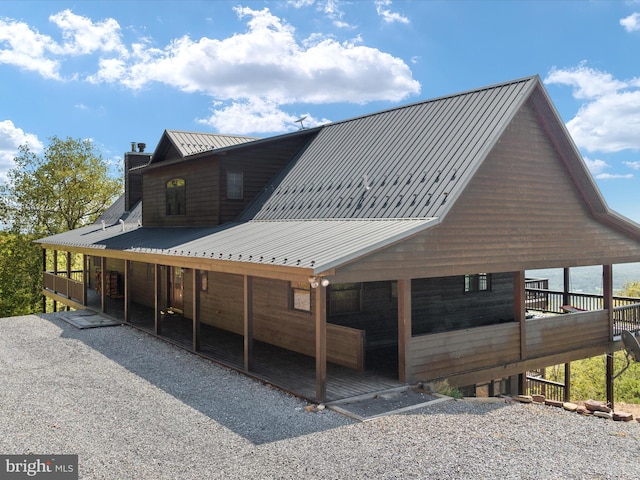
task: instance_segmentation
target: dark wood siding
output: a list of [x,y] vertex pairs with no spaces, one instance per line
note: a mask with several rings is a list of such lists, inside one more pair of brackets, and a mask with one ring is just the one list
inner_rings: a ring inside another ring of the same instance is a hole
[[[147,171],[143,177],[143,225],[148,226],[205,226],[216,225],[218,220],[218,181],[217,162],[213,159],[206,161],[191,162],[187,165],[177,164]],[[166,215],[166,183],[175,178],[181,178],[185,180],[186,196],[186,215]]]
[[514,307],[513,274],[508,273],[491,274],[491,291],[470,292],[464,293],[464,276],[444,277],[429,279],[413,279],[412,284],[412,335],[449,331],[513,321],[514,317]]
[[446,217],[442,224],[395,246],[339,269],[334,280],[342,282],[410,277],[414,278],[470,274],[485,271],[519,271],[528,269],[630,262],[640,260],[640,247],[637,241],[599,222],[593,217],[531,106],[526,104],[515,118]]
[[[175,164],[149,169],[143,174],[143,225],[148,226],[213,226],[234,220],[258,194],[262,192],[269,181],[289,162],[308,140],[304,137],[295,137],[286,141],[276,142],[272,145],[263,145],[259,148],[247,147],[221,155],[189,160]],[[166,183],[173,178],[183,178],[186,182],[186,215],[166,215]],[[243,196],[241,200],[227,199],[226,188],[226,175],[228,171],[243,172]]]

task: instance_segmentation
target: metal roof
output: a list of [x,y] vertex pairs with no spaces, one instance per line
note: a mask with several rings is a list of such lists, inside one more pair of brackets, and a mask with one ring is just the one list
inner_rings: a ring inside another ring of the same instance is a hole
[[98,218],[94,223],[99,225],[103,221],[108,225],[114,224],[122,220],[128,223],[137,223],[142,221],[142,203],[140,200],[129,213],[125,211],[125,195],[123,194],[104,212]]
[[[471,178],[522,104],[541,82],[537,76],[418,103],[320,127],[314,130],[314,138],[249,207],[236,223],[209,228],[148,228],[129,225],[116,225],[103,229],[98,226],[87,227],[40,240],[43,244],[191,257],[224,261],[309,268],[318,273],[337,267],[411,236],[439,223]],[[221,148],[220,142],[238,142],[234,148],[242,149],[250,138],[168,131],[166,135],[187,154],[194,154],[205,148]]]
[[311,269],[316,273],[321,273],[419,232],[437,223],[437,219],[361,220],[252,221],[238,224],[229,224],[213,228],[194,228],[141,227],[131,224],[106,226],[92,225],[39,240],[39,243],[69,247],[135,252],[143,254],[165,255],[268,265],[286,266]]
[[423,102],[324,126],[291,168],[274,181],[247,211],[241,219],[279,220],[283,219],[374,218],[421,218],[442,216],[480,164],[508,123],[539,80],[537,76]]
[[218,134],[202,133],[174,130],[165,130],[167,136],[183,157],[207,151],[231,146],[256,140],[256,137],[240,136]]

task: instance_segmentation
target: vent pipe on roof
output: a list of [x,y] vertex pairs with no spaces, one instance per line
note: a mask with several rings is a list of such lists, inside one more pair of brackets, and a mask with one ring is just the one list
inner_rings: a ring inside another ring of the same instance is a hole
[[137,144],[139,152],[139,153],[143,153],[146,147],[146,144],[144,143],[139,143]]
[[132,152],[136,152],[136,142],[131,142],[131,150]]

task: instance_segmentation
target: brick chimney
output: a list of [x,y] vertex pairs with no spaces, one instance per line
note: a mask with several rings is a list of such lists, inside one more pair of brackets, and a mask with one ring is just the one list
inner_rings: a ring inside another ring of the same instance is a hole
[[140,167],[149,163],[151,159],[151,153],[145,153],[146,144],[142,143],[131,142],[131,151],[125,153],[124,160],[125,202],[125,211],[129,213],[138,201],[142,200],[142,173]]

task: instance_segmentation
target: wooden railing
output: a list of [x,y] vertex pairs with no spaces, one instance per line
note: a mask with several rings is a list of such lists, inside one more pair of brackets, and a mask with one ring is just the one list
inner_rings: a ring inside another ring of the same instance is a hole
[[75,301],[83,305],[85,304],[85,287],[82,280],[83,278],[82,271],[72,272],[71,278],[68,278],[66,272],[60,272],[56,274],[49,272],[43,272],[43,287],[47,290]]
[[525,395],[543,395],[546,399],[550,399],[558,401],[565,401],[565,386],[564,384],[529,375],[526,376]]
[[[562,305],[570,305],[582,310],[590,311],[603,309],[603,295],[579,293],[568,293],[565,300],[565,293],[560,291],[554,291],[541,288],[537,288],[539,281],[535,280],[526,281],[526,309],[537,310],[549,313],[564,313]],[[614,316],[614,336],[620,335],[623,330],[640,331],[640,298],[613,296]]]

